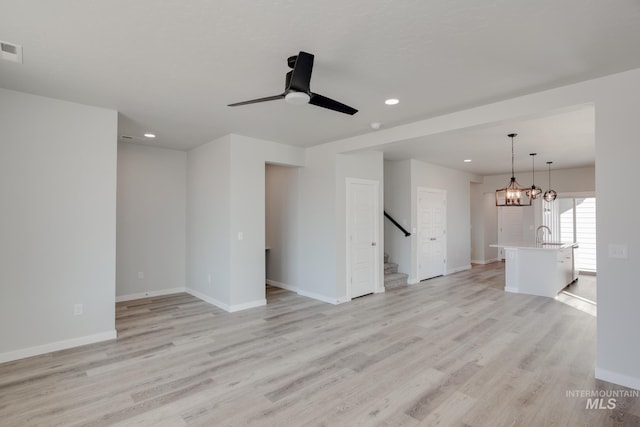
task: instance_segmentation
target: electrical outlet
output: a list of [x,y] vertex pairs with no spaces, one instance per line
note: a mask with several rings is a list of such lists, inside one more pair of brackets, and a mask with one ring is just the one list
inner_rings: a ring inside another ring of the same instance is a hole
[[83,304],[75,304],[74,307],[74,312],[73,312],[75,316],[82,315],[83,313]]
[[243,240],[244,237],[243,232],[238,232],[237,238],[239,239],[237,240]]

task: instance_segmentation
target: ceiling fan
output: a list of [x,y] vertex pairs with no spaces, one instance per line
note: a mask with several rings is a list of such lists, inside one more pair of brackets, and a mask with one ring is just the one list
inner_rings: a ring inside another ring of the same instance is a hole
[[282,99],[292,104],[309,104],[351,115],[355,114],[358,110],[327,97],[311,92],[310,87],[310,83],[314,59],[314,55],[301,51],[298,55],[289,57],[287,61],[289,66],[292,70],[286,73],[285,90],[282,94],[230,104],[227,106],[231,107]]

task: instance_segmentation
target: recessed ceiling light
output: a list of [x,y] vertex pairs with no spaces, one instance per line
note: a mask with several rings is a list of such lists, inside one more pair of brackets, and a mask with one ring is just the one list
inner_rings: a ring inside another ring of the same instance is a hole
[[145,132],[144,137],[149,138],[154,138],[157,136],[154,134],[150,133],[146,133]]
[[385,100],[385,104],[388,105],[395,105],[399,103],[399,100],[394,98],[390,98],[390,99]]
[[465,159],[464,161],[465,163],[469,163],[473,161],[470,159]]

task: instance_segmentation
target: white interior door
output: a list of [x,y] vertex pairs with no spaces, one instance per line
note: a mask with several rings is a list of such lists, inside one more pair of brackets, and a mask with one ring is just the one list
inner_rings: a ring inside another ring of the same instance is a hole
[[439,276],[444,275],[445,271],[446,255],[446,192],[443,190],[438,190],[423,188],[418,188],[417,193],[417,236],[418,276],[418,280],[423,280]]
[[348,256],[347,287],[348,297],[353,298],[375,292],[378,286],[379,276],[378,261],[379,257],[378,232],[378,181],[347,178],[347,207],[348,211],[347,236],[347,252]]
[[[517,244],[524,241],[523,234],[523,207],[510,206],[508,207],[499,207],[498,222],[498,244]],[[505,257],[503,248],[499,248],[499,259],[504,259]]]

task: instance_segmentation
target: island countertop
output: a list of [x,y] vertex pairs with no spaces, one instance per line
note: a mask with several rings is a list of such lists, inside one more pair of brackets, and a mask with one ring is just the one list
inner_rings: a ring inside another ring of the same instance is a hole
[[490,246],[504,249],[505,267],[505,291],[555,298],[560,291],[570,283],[576,279],[573,252],[577,244],[568,242],[544,242],[539,244],[524,242],[494,244]]
[[505,248],[530,249],[551,250],[555,250],[568,248],[573,247],[578,247],[577,242],[544,242],[540,243],[522,242],[517,242],[513,243],[505,243],[493,244],[489,245],[490,247]]

